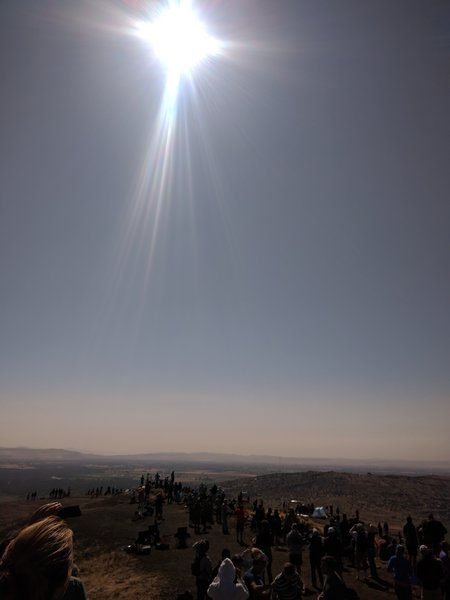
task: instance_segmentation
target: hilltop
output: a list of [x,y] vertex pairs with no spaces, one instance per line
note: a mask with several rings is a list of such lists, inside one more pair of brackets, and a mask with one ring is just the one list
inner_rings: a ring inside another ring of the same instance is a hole
[[[189,570],[193,555],[191,548],[181,550],[176,548],[174,534],[179,527],[188,525],[187,509],[182,505],[164,505],[165,519],[161,525],[162,540],[170,545],[169,551],[152,551],[151,556],[137,556],[128,554],[122,549],[135,540],[139,531],[145,529],[154,520],[133,521],[136,505],[130,504],[130,495],[124,494],[119,496],[65,498],[63,504],[79,504],[82,511],[82,517],[68,520],[75,533],[76,560],[91,600],[113,597],[119,600],[135,599],[172,600],[179,593],[195,587]],[[363,520],[389,521],[392,534],[396,534],[406,515],[410,512],[417,524],[431,509],[448,527],[450,499],[450,478],[433,476],[415,477],[311,471],[304,473],[290,473],[266,475],[222,482],[228,496],[234,496],[242,489],[253,499],[264,499],[266,507],[281,508],[282,503],[293,500],[312,501],[316,504],[339,506],[341,511],[353,515],[358,508]],[[45,500],[34,503],[24,501],[4,502],[0,514],[0,539],[9,536],[25,522],[26,517]],[[391,581],[383,563],[378,564],[382,584],[356,582],[354,570],[350,569],[345,575],[348,584],[357,590],[361,600],[381,600],[388,597],[383,587]],[[234,523],[231,519],[231,535],[225,536],[217,524],[206,534],[211,546],[210,555],[214,563],[218,560],[222,547],[229,547],[233,553],[243,549],[235,542],[233,531]],[[274,552],[274,572],[278,572],[287,557],[286,548],[282,546]],[[304,580],[309,583],[308,561],[304,561]],[[246,528],[245,538],[250,543],[253,534]],[[324,521],[309,522],[323,529]],[[191,528],[190,545],[197,539]],[[311,599],[316,596],[311,588]]]

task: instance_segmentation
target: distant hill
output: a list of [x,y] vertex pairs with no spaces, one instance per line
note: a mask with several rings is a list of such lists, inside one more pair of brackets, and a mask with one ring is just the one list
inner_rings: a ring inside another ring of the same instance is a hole
[[59,449],[37,449],[22,447],[18,447],[16,448],[0,448],[0,461],[5,462],[64,462],[71,461],[82,462],[90,460],[96,456],[78,451]]
[[340,470],[358,473],[370,472],[375,473],[399,473],[409,475],[427,473],[450,473],[450,461],[393,461],[374,459],[318,458],[283,457],[268,455],[248,455],[204,452],[188,453],[177,452],[147,453],[124,455],[102,455],[62,449],[37,449],[22,447],[16,448],[0,448],[0,462],[6,463],[23,462],[67,462],[88,463],[93,462],[106,464],[117,463],[126,463],[151,464],[159,466],[195,465],[199,467],[224,466],[251,466],[263,468],[272,472],[286,472],[310,470],[326,471],[333,470]]

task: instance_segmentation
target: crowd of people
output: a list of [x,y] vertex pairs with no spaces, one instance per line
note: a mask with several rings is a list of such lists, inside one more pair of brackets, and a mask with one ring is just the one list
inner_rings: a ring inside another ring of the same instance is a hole
[[[254,546],[232,556],[226,549],[222,552],[222,559],[214,573],[211,560],[208,555],[209,545],[205,538],[194,543],[195,559],[192,565],[192,574],[196,577],[197,591],[197,600],[235,598],[270,598],[274,600],[298,600],[305,594],[306,585],[302,577],[303,551],[308,553],[311,583],[316,590],[321,590],[317,597],[321,600],[349,600],[357,595],[344,583],[344,556],[348,559],[348,565],[356,569],[356,579],[382,581],[375,560],[380,545],[385,546],[385,535],[378,540],[378,529],[372,525],[366,527],[361,521],[348,528],[345,515],[343,528],[327,525],[324,537],[316,527],[308,532],[307,526],[293,522],[286,537],[288,560],[280,573],[273,578],[271,569],[273,538],[268,520],[264,518],[252,541]],[[446,529],[430,515],[420,528],[416,529],[418,559],[409,537],[407,550],[405,538],[401,537],[401,543],[389,543],[385,549],[386,569],[393,574],[395,594],[399,600],[412,600],[413,588],[420,589],[422,600],[442,600],[450,598],[450,568],[449,545],[444,539]],[[410,533],[412,519],[408,517],[403,530],[405,534]],[[429,533],[428,546],[420,542]],[[345,531],[350,536],[346,545]]]
[[[351,600],[358,596],[346,583],[350,567],[355,570],[357,580],[387,583],[380,575],[380,568],[391,573],[394,590],[398,600],[412,600],[414,590],[420,590],[422,600],[450,600],[450,571],[449,544],[445,541],[446,529],[432,514],[416,527],[411,516],[407,517],[404,526],[393,536],[387,523],[364,523],[357,510],[352,518],[328,507],[329,520],[319,529],[306,516],[314,510],[313,503],[279,510],[265,507],[262,499],[252,501],[241,492],[236,498],[227,496],[225,491],[214,485],[210,488],[186,486],[176,481],[173,470],[169,477],[142,475],[131,497],[131,502],[137,502],[141,515],[149,507],[157,525],[163,523],[163,504],[177,502],[186,507],[190,526],[198,537],[206,534],[215,525],[219,525],[223,536],[231,536],[233,527],[241,552],[232,554],[227,547],[223,548],[220,559],[214,567],[209,555],[209,543],[205,537],[193,543],[194,556],[190,571],[195,581],[198,600],[237,600],[246,599],[299,600],[312,586],[318,600]],[[87,595],[73,560],[73,533],[62,518],[64,512],[61,502],[54,501],[40,507],[17,535],[0,546],[0,598],[7,600],[87,600]],[[287,561],[278,573],[272,573],[273,550],[281,547],[287,551]],[[106,495],[120,493],[119,489],[108,486],[104,492],[102,486],[89,490],[89,495]],[[55,488],[49,496],[53,499],[60,498],[60,490]],[[304,569],[304,554],[309,564],[309,569]],[[187,592],[179,598],[193,598]],[[308,571],[310,580],[304,581]]]
[[[205,538],[194,544],[196,558],[191,569],[197,583],[197,600],[228,598],[271,598],[277,600],[296,600],[305,593],[306,585],[302,577],[303,554],[308,554],[310,582],[321,600],[348,600],[356,595],[344,582],[344,573],[353,568],[356,572],[356,580],[379,583],[378,590],[392,587],[380,576],[379,569],[385,569],[393,575],[394,590],[399,600],[411,600],[414,589],[419,590],[423,600],[450,600],[450,569],[449,546],[445,540],[446,528],[431,514],[416,528],[410,515],[401,530],[392,536],[388,523],[363,523],[357,510],[351,519],[337,510],[325,525],[322,532],[308,524],[309,520],[302,517],[304,508],[291,508],[284,512],[265,507],[262,500],[244,503],[241,493],[236,499],[226,498],[225,492],[214,486],[208,491],[204,485],[195,490],[190,490],[185,499],[191,526],[197,534],[207,533],[213,523],[221,525],[223,534],[229,534],[229,517],[234,516],[236,541],[247,548],[241,553],[231,556],[227,550],[215,574],[208,553],[209,544]],[[278,548],[281,544],[286,545],[289,560],[274,578],[272,568],[273,548]],[[248,546],[244,539],[247,524],[249,529]]]

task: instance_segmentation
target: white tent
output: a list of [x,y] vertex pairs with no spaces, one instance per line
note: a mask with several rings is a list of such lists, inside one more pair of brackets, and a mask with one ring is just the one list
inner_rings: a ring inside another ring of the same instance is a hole
[[315,507],[312,516],[312,518],[316,518],[325,519],[327,518],[327,514],[325,508],[322,506],[318,507]]

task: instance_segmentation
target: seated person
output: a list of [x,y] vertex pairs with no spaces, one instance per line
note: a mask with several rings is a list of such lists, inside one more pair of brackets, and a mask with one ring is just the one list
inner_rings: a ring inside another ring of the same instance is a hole
[[264,577],[267,561],[266,557],[262,552],[260,555],[253,559],[252,567],[245,573],[244,582],[250,594],[250,598],[270,598],[271,592],[271,584],[265,584]]

